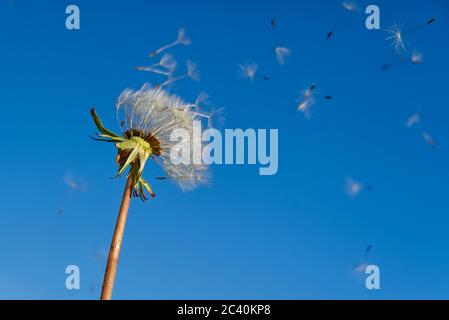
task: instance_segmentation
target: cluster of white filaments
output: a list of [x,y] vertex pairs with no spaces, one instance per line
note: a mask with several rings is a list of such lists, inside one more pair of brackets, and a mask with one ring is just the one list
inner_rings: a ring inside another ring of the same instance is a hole
[[[195,155],[193,149],[190,150],[190,161],[186,162],[176,158],[176,155],[171,151],[180,143],[177,141],[171,141],[170,136],[176,130],[180,129],[189,134],[190,140],[190,146],[192,146],[194,137],[193,130],[194,121],[201,121],[204,119],[208,119],[209,115],[200,111],[198,105],[187,103],[177,96],[169,93],[159,87],[152,87],[145,84],[140,90],[133,90],[127,89],[119,96],[116,106],[117,115],[124,133],[129,132],[139,132],[144,136],[151,136],[158,144],[158,155],[154,151],[151,155],[151,158],[160,164],[168,176],[158,179],[172,179],[176,181],[183,190],[191,189],[201,182],[206,182],[208,175],[208,167],[203,164],[194,164],[193,157],[201,157],[201,155]],[[200,141],[195,141],[195,143],[203,143]]]

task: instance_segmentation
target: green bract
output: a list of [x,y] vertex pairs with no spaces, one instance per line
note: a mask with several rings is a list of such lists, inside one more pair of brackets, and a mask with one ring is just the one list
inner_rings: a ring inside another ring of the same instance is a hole
[[146,200],[145,190],[153,197],[155,196],[150,186],[142,177],[142,173],[148,158],[153,154],[153,150],[149,142],[138,136],[139,132],[137,131],[129,130],[124,137],[118,135],[104,127],[96,112],[95,108],[91,108],[91,115],[96,126],[100,133],[97,133],[97,137],[92,139],[99,141],[110,142],[114,142],[118,152],[116,161],[119,165],[118,177],[130,166],[128,177],[131,177],[133,182],[133,192],[134,196],[139,196],[142,200]]

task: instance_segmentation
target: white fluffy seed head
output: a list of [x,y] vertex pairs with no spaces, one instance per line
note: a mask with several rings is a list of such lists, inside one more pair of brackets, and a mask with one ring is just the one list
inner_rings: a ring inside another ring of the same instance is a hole
[[[192,160],[196,157],[201,159],[201,154],[194,154],[195,151],[201,153],[203,141],[194,141],[202,145],[199,151],[192,148],[195,137],[193,133],[194,121],[203,121],[197,112],[193,112],[192,108],[192,104],[188,104],[176,95],[171,94],[160,88],[146,85],[138,90],[126,89],[119,97],[116,105],[118,117],[123,131],[126,132],[132,129],[141,131],[146,134],[150,134],[159,141],[161,150],[160,156],[152,155],[153,159],[160,164],[166,173],[168,178],[176,181],[183,190],[193,189],[198,183],[205,182],[208,175],[208,166],[201,164],[194,164]],[[179,141],[171,141],[170,137],[174,131],[179,129],[184,130],[190,135],[190,161],[187,163],[178,163],[172,158],[171,153],[172,148],[179,145]]]

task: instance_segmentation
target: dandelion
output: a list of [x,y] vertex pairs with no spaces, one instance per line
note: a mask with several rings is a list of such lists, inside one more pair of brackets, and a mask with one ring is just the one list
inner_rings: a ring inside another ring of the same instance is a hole
[[181,44],[182,45],[189,45],[191,44],[191,40],[186,36],[186,32],[185,30],[181,28],[178,32],[178,36],[177,40],[158,49],[149,54],[150,57],[154,57],[166,50]]
[[[206,181],[208,174],[207,166],[200,164],[194,164],[193,159],[198,158],[198,152],[193,149],[187,162],[179,159],[175,151],[179,149],[179,142],[170,140],[170,136],[173,131],[178,129],[190,134],[190,145],[193,145],[193,122],[203,120],[196,112],[192,112],[192,107],[177,96],[166,92],[160,87],[153,87],[146,85],[138,90],[126,90],[117,98],[116,110],[122,130],[121,136],[105,128],[93,107],[91,115],[98,131],[95,140],[113,143],[117,150],[118,177],[122,175],[128,169],[126,185],[109,254],[103,285],[101,299],[111,299],[127,214],[132,196],[147,200],[146,192],[152,197],[156,196],[149,184],[142,176],[146,163],[150,159],[159,164],[169,177],[174,181],[184,190],[189,190]],[[194,143],[202,144],[201,140]]]
[[370,185],[365,185],[360,182],[356,181],[355,180],[351,178],[347,178],[346,181],[345,186],[345,190],[348,196],[352,198],[354,198],[358,196],[361,192],[365,190],[369,191],[373,191],[373,187]]
[[285,60],[286,56],[290,56],[291,55],[291,51],[289,48],[283,47],[279,47],[279,46],[275,48],[275,51],[277,62],[281,65],[285,64]]
[[385,31],[390,35],[385,39],[391,42],[392,47],[397,54],[400,54],[407,51],[405,40],[405,36],[424,28],[429,25],[436,21],[436,18],[431,18],[425,23],[413,28],[404,31],[402,27],[398,24],[394,24]]

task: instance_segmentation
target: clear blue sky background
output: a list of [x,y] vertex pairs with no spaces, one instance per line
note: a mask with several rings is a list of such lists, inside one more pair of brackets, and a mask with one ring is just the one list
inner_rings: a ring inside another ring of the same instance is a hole
[[[410,50],[416,48],[425,55],[422,66],[402,65],[384,73],[379,65],[396,60],[382,31],[367,31],[364,26],[364,14],[349,16],[328,42],[324,37],[342,13],[340,1],[74,1],[81,9],[81,31],[68,31],[65,27],[67,1],[0,1],[0,74],[2,139],[0,193],[0,298],[97,299],[105,262],[98,263],[91,256],[109,247],[125,179],[108,179],[116,173],[114,147],[88,139],[95,129],[89,116],[89,108],[95,104],[107,127],[117,130],[113,103],[123,89],[159,79],[131,69],[136,65],[151,64],[146,54],[176,38],[178,28],[185,27],[193,42],[191,47],[178,47],[171,51],[181,61],[188,58],[198,62],[202,77],[199,83],[186,81],[175,85],[172,90],[190,101],[205,90],[217,106],[225,107],[226,128],[279,128],[279,173],[272,177],[259,176],[257,165],[213,166],[214,178],[211,186],[184,193],[173,184],[152,179],[161,171],[149,163],[145,176],[151,181],[158,198],[144,203],[135,200],[130,211],[114,294],[114,298],[288,298],[347,298],[364,299],[449,298],[449,201],[448,195],[449,125],[448,64],[449,4],[446,0],[423,1],[373,1],[380,7],[382,29],[396,22],[412,27],[437,16],[438,22],[410,36]],[[315,81],[321,93],[332,95],[335,100],[317,105],[315,116],[308,121],[296,108],[297,94]],[[362,262],[366,245],[374,245],[368,261],[381,267],[381,290],[369,292],[353,269]],[[271,80],[252,83],[237,78],[238,65],[247,61],[258,61],[261,72],[271,75]],[[405,120],[417,110],[423,115],[423,125],[440,144],[435,149],[426,144],[416,129],[406,129]],[[344,181],[349,176],[375,186],[375,190],[350,200],[344,190]],[[71,263],[81,267],[81,291],[65,290],[65,267]],[[87,192],[75,192],[66,186],[62,177],[69,171],[88,182]],[[292,48],[292,55],[284,66],[277,65],[272,49],[276,44]],[[271,17],[279,19],[275,33],[270,28]]]

